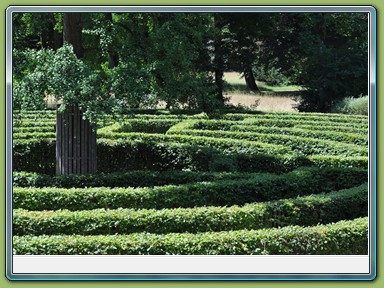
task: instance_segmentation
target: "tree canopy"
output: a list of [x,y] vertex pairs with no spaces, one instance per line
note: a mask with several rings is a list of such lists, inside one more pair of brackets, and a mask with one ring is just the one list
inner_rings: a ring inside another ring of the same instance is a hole
[[286,83],[298,84],[305,88],[298,109],[302,111],[329,111],[336,102],[345,97],[356,97],[367,94],[368,84],[368,19],[366,13],[79,13],[80,40],[76,40],[80,48],[63,45],[63,37],[65,18],[64,13],[13,13],[13,52],[14,108],[42,108],[46,95],[54,95],[62,104],[60,109],[65,110],[68,105],[77,104],[84,112],[86,117],[92,122],[101,111],[123,112],[128,109],[146,107],[156,107],[160,102],[169,108],[196,108],[211,110],[225,105],[223,75],[224,71],[234,71],[242,73],[250,91],[257,91],[256,80],[268,80],[271,84]]

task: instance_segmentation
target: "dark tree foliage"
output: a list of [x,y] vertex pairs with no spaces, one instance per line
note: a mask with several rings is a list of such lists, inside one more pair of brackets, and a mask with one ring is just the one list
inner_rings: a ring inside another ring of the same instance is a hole
[[358,97],[362,95],[367,95],[368,79],[368,52],[367,48],[368,42],[368,23],[367,14],[363,13],[297,13],[293,14],[280,14],[275,27],[274,37],[265,40],[265,52],[260,55],[262,61],[276,64],[286,76],[290,77],[291,82],[302,85],[305,89],[298,107],[299,111],[309,111],[328,112],[339,101],[346,97]]
[[[97,90],[116,100],[115,112],[133,108],[154,107],[162,102],[169,108],[201,108],[207,110],[224,106],[223,95],[224,85],[223,76],[226,71],[241,72],[250,91],[259,91],[255,80],[266,81],[270,84],[296,84],[305,87],[298,110],[303,111],[329,111],[336,102],[345,97],[356,97],[367,94],[368,56],[367,49],[368,21],[366,13],[83,13],[81,19],[66,21],[67,25],[78,25],[82,33],[73,36],[81,39],[82,47],[74,47],[75,53],[91,73],[99,78]],[[43,72],[39,63],[45,58],[43,51],[54,51],[62,46],[63,33],[68,28],[63,25],[64,13],[14,13],[13,18],[13,28],[15,97],[19,106],[33,108],[33,104],[42,102],[27,100],[27,94],[36,95],[43,92]],[[34,80],[32,71],[40,71]],[[39,59],[33,57],[40,50]],[[21,96],[20,91],[27,92]]]

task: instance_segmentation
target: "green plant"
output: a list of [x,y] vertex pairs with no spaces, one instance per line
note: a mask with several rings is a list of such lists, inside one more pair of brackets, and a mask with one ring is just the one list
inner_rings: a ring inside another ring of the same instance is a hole
[[309,227],[291,226],[280,228],[215,232],[208,232],[195,234],[187,233],[171,233],[167,234],[135,233],[127,235],[97,235],[91,236],[73,235],[13,236],[13,243],[14,255],[139,255],[283,255],[368,255],[368,217],[346,221],[342,221],[332,224]]
[[369,101],[368,96],[361,96],[357,98],[353,97],[347,97],[338,102],[333,109],[333,112],[338,113],[348,114],[363,115],[368,115],[369,105]]
[[41,188],[25,188],[15,187],[13,193],[13,207],[31,210],[61,209],[76,210],[84,210],[100,208],[116,209],[121,208],[141,208],[152,209],[202,206],[209,205],[215,206],[230,205],[241,205],[258,201],[277,200],[281,198],[290,198],[305,195],[315,194],[348,188],[367,182],[367,170],[348,168],[307,168],[296,170],[286,174],[277,175],[271,174],[254,174],[249,178],[226,180],[219,180],[208,182],[201,182],[178,185],[173,185],[138,188],[108,188],[104,187],[90,188],[73,188],[69,189],[49,187]]
[[290,84],[290,79],[283,73],[281,68],[274,66],[276,65],[276,61],[275,60],[271,60],[268,64],[260,64],[258,63],[253,67],[253,71],[258,81],[260,81],[264,82],[269,85],[274,86],[285,86]]
[[194,233],[210,231],[216,231],[248,229],[256,229],[294,225],[308,226],[358,218],[368,215],[368,188],[366,183],[358,187],[325,194],[273,201],[269,202],[248,204],[241,207],[236,206],[222,207],[203,207],[168,209],[157,210],[153,209],[134,210],[130,209],[99,209],[79,211],[58,210],[54,211],[30,211],[19,209],[13,210],[13,235],[49,235],[72,234],[85,235],[108,234],[126,234],[138,232],[163,233],[185,232]]

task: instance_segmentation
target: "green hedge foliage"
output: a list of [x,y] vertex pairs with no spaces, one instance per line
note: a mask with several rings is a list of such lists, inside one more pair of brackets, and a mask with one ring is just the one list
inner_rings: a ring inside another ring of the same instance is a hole
[[332,169],[328,168],[312,169],[299,169],[286,174],[279,175],[269,174],[256,175],[248,179],[227,180],[211,182],[200,182],[182,185],[174,185],[138,188],[73,188],[69,189],[59,188],[26,188],[14,187],[13,194],[13,207],[31,210],[56,210],[60,209],[77,210],[85,210],[101,208],[111,209],[124,208],[135,208],[154,209],[205,206],[241,205],[258,201],[268,201],[333,191],[349,188],[365,183],[368,179],[367,170],[355,169]]
[[53,126],[41,126],[39,127],[13,127],[13,136],[15,139],[15,134],[18,133],[25,133],[38,132],[42,133],[43,132],[55,132],[55,127]]
[[182,184],[196,182],[208,181],[229,180],[251,178],[266,174],[252,173],[228,172],[210,172],[188,171],[153,171],[143,170],[141,171],[136,171],[109,173],[86,174],[76,175],[77,174],[70,175],[54,176],[32,172],[13,172],[13,185],[19,187],[53,187],[70,188],[75,187],[79,188],[92,187],[141,187],[160,186],[170,184]]
[[144,133],[125,133],[109,132],[103,131],[99,133],[99,137],[112,140],[125,140],[142,141],[146,143],[169,143],[167,142],[185,143],[191,145],[195,145],[206,146],[230,152],[235,152],[241,150],[253,151],[253,153],[280,154],[285,153],[289,153],[289,149],[281,145],[270,144],[261,142],[242,140],[223,138],[199,136],[179,135],[148,134]]
[[22,119],[20,120],[14,120],[14,127],[55,127],[56,123],[55,121],[36,121],[28,120],[26,121]]
[[[287,153],[271,154],[258,153],[250,146],[244,145],[236,146],[233,142],[230,148],[221,150],[210,147],[206,147],[195,145],[174,143],[170,142],[166,143],[149,142],[144,140],[119,140],[99,139],[97,147],[98,163],[97,171],[106,173],[139,170],[157,170],[161,171],[170,170],[212,171],[243,172],[266,172],[281,173],[290,171],[300,166],[341,167],[355,167],[367,169],[368,165],[368,157],[354,156],[355,157],[318,155],[303,157]],[[28,171],[53,175],[55,171],[55,140],[51,139],[13,140],[13,171]],[[228,139],[222,143],[232,143]],[[240,139],[235,143],[242,143]]]
[[218,130],[229,130],[231,126],[236,125],[246,125],[268,127],[280,127],[291,128],[304,125],[314,127],[316,127],[316,129],[320,129],[320,127],[327,127],[327,129],[334,129],[336,132],[340,127],[341,129],[345,128],[354,129],[358,131],[368,131],[368,124],[354,123],[349,123],[335,122],[331,120],[318,120],[320,121],[313,120],[287,119],[283,118],[279,119],[269,118],[271,119],[261,118],[246,118],[243,120],[239,121],[227,119],[223,119],[200,120],[194,120],[190,119],[185,121],[191,123],[195,129]]
[[269,133],[245,132],[222,131],[212,130],[201,130],[185,129],[179,134],[183,135],[203,137],[209,137],[223,139],[233,139],[245,141],[258,141],[275,145],[282,145],[285,147],[289,147],[293,153],[301,154],[306,156],[311,155],[332,155],[355,156],[368,156],[368,147],[363,147],[358,145],[342,143],[334,141],[302,137]]
[[107,127],[102,128],[101,130],[108,129],[113,132],[132,132],[155,133],[165,133],[169,128],[183,120],[179,119],[132,119],[121,123],[117,123]]
[[[359,128],[347,126],[340,126],[336,127],[333,125],[323,125],[325,126],[321,126],[320,130],[329,131],[334,131],[348,133],[364,135],[368,134],[368,129],[364,127],[365,128]],[[302,125],[298,124],[298,125],[293,126],[298,129],[303,129],[315,131],[315,130],[319,131],[318,127],[312,125],[308,125],[304,124]]]
[[12,163],[14,171],[27,171],[51,174],[55,173],[55,167],[56,163],[55,158],[55,139],[20,139],[13,141],[13,154]]
[[351,168],[356,167],[354,168],[368,169],[368,157],[362,156],[351,157],[337,156],[314,155],[307,158],[308,163],[304,164],[308,166],[323,167],[332,167],[337,168],[335,167],[344,168]]
[[55,139],[56,135],[56,133],[54,132],[43,132],[38,131],[34,132],[19,132],[13,133],[13,139],[28,139],[26,140],[33,139]]
[[342,221],[332,224],[309,227],[293,226],[256,230],[244,230],[200,233],[196,234],[186,233],[153,234],[147,233],[138,233],[127,235],[106,235],[84,236],[79,235],[31,236],[13,236],[13,243],[14,255],[155,255],[269,255],[368,255],[368,217],[348,221]]
[[353,114],[368,115],[369,107],[369,101],[368,96],[363,96],[356,98],[352,97],[348,97],[344,98],[335,105],[332,110],[335,112],[349,114]]
[[277,128],[273,127],[268,127],[245,125],[234,125],[230,127],[230,131],[237,132],[256,132],[265,134],[266,133],[280,135],[298,136],[302,137],[311,138],[322,140],[328,140],[352,144],[362,145],[368,148],[368,134],[351,133],[341,132],[335,131],[334,129],[330,130],[321,129],[321,130],[314,129],[314,127],[311,129],[287,128],[281,127]]
[[362,185],[348,190],[343,190],[326,194],[260,203],[249,204],[242,207],[235,206],[227,207],[205,207],[184,209],[140,210],[125,209],[109,210],[102,209],[79,211],[60,210],[56,211],[30,211],[19,209],[13,210],[13,235],[32,235],[73,234],[86,235],[109,234],[126,234],[138,232],[162,233],[185,232],[191,233],[228,230],[257,229],[272,227],[281,227],[291,225],[311,226],[320,223],[327,223],[367,216],[368,212],[368,188],[366,183]]
[[285,121],[304,122],[308,124],[312,124],[316,123],[323,124],[327,122],[337,123],[337,125],[349,124],[350,125],[358,125],[364,126],[368,125],[368,116],[346,115],[339,114],[321,113],[286,113],[284,112],[278,113],[273,113],[266,113],[252,114],[254,115],[248,113],[244,114],[240,113],[226,113],[219,116],[218,119],[228,120],[235,121],[242,121],[246,122],[251,121],[267,120],[274,121]]

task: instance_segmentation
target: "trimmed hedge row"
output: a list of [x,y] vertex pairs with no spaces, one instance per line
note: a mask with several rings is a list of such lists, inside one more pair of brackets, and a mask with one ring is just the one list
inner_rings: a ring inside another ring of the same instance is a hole
[[291,226],[258,230],[248,230],[217,232],[208,232],[195,234],[185,233],[156,234],[144,233],[125,235],[108,235],[86,236],[75,235],[71,236],[13,236],[13,249],[15,255],[97,255],[220,255],[279,255],[283,254],[292,255],[368,255],[368,217],[348,221],[342,221],[332,224],[309,227]]
[[331,120],[307,120],[285,119],[286,118],[279,119],[269,118],[271,119],[259,118],[246,118],[240,121],[224,119],[218,120],[214,119],[202,121],[200,120],[185,120],[195,124],[194,128],[198,129],[217,130],[228,130],[233,125],[249,125],[254,126],[277,127],[295,127],[298,125],[309,125],[313,127],[332,127],[336,131],[339,127],[344,128],[344,127],[353,128],[357,130],[367,130],[369,126],[364,124],[350,123],[345,123],[335,122]]
[[235,206],[229,207],[205,207],[185,209],[139,210],[124,209],[110,210],[101,209],[81,211],[60,210],[54,211],[30,211],[19,209],[13,210],[13,235],[48,235],[73,234],[86,235],[109,234],[126,234],[139,232],[162,233],[180,233],[187,232],[191,233],[215,231],[250,229],[259,229],[271,227],[281,227],[291,225],[311,226],[320,223],[327,223],[367,216],[368,210],[368,187],[366,183],[358,187],[326,194],[260,203],[249,204],[242,207]]
[[21,120],[13,123],[14,127],[55,127],[56,123],[55,121],[44,122],[36,121],[27,121]]
[[[116,132],[134,132],[157,133],[165,133],[169,128],[183,120],[179,119],[130,119],[125,121],[122,123],[115,123],[107,126],[109,130]],[[42,126],[34,125],[35,119],[30,121],[34,123],[24,122],[17,126],[13,128],[13,138],[26,138],[30,137],[45,138],[49,138],[45,134],[40,136],[37,133],[49,132],[53,132],[50,138],[55,138],[55,123],[52,125],[46,125]],[[17,133],[36,133],[35,135],[29,135],[25,136]],[[45,122],[39,120],[39,125]],[[52,122],[47,122],[50,124]]]
[[250,178],[266,174],[252,173],[228,172],[207,172],[185,171],[152,171],[144,170],[142,171],[119,172],[113,173],[105,173],[73,175],[52,176],[31,172],[13,172],[13,185],[20,187],[39,187],[37,188],[47,187],[70,188],[75,187],[79,188],[92,187],[141,187],[160,186],[170,184],[182,184],[196,182],[208,181],[229,180]]
[[55,132],[55,126],[41,126],[39,127],[13,127],[13,133],[25,133],[38,132],[42,133],[43,132]]
[[358,145],[342,143],[334,141],[287,135],[268,133],[244,132],[223,131],[211,130],[202,130],[184,129],[183,131],[177,132],[170,131],[167,133],[179,133],[175,135],[186,135],[194,137],[204,137],[224,139],[233,139],[245,141],[259,141],[262,143],[266,143],[276,145],[282,145],[290,148],[292,152],[305,155],[332,155],[355,156],[368,156],[368,147],[363,147]]
[[307,166],[311,166],[323,168],[323,167],[344,168],[355,168],[368,169],[368,157],[364,156],[357,156],[349,157],[341,156],[319,155],[313,155],[306,158],[306,161],[303,161],[303,165]]
[[368,123],[362,123],[336,122],[332,119],[333,120],[323,120],[320,116],[320,120],[285,119],[284,118],[280,119],[264,119],[246,118],[242,123],[250,125],[265,125],[272,126],[274,125],[282,127],[289,125],[293,125],[291,127],[298,125],[311,125],[320,127],[323,126],[334,126],[337,130],[337,127],[355,127],[359,129],[368,129]]
[[351,188],[366,182],[368,178],[367,171],[359,169],[310,169],[306,168],[279,175],[270,174],[256,175],[251,179],[229,180],[210,182],[201,182],[176,186],[172,185],[140,188],[73,188],[69,189],[57,188],[23,188],[15,187],[13,191],[13,207],[31,210],[57,210],[61,209],[76,210],[85,210],[101,208],[112,209],[122,208],[153,209],[205,206],[241,205],[259,201],[268,201],[294,197]]
[[267,133],[279,135],[287,135],[304,137],[309,138],[313,138],[323,140],[328,140],[347,143],[348,144],[353,144],[362,145],[366,147],[368,146],[368,134],[354,133],[338,132],[333,129],[331,130],[327,130],[323,129],[319,130],[310,129],[288,128],[281,127],[277,128],[273,127],[265,127],[245,125],[234,125],[230,127],[230,131],[236,132],[240,131],[245,132],[252,132]]
[[[218,149],[196,145],[173,143],[155,143],[136,140],[117,140],[99,139],[97,144],[98,166],[98,171],[107,173],[123,171],[142,170],[158,170],[162,171],[169,170],[216,171],[261,172],[267,172],[280,173],[290,171],[300,166],[339,167],[349,167],[368,168],[368,157],[354,157],[318,155],[303,157],[296,155],[283,153],[272,155],[255,152],[252,148],[246,149],[239,147],[237,152],[234,145],[232,151]],[[42,173],[51,175],[55,174],[55,139],[13,140],[13,171],[26,171]]]
[[[114,172],[132,170],[178,170],[187,169],[197,171],[218,171],[261,172],[280,172],[289,171],[299,166],[299,160],[296,156],[282,153],[275,155],[270,155],[258,153],[252,149],[252,145],[247,149],[244,148],[245,144],[238,141],[242,147],[232,146],[232,152],[229,148],[223,151],[210,147],[203,147],[196,145],[173,143],[155,143],[150,141],[130,140],[117,140],[99,139],[97,147],[98,159],[98,172]],[[28,171],[49,174],[51,175],[55,173],[55,139],[43,139],[23,140],[14,140],[14,149],[13,166],[15,171]],[[222,141],[221,144],[226,144],[230,145],[232,141]],[[240,152],[235,152],[237,148]]]
[[[243,117],[253,117],[261,115],[274,117],[276,114],[276,117],[288,117],[301,118],[303,117],[316,118],[320,116],[331,118],[350,119],[350,118],[363,120],[368,118],[364,115],[350,115],[335,113],[309,112],[292,113],[290,112],[276,112],[248,111],[246,113],[242,110],[230,108],[220,109],[215,110],[212,114],[217,115],[229,115],[227,116],[237,115]],[[127,116],[187,116],[208,115],[202,110],[196,109],[187,110],[189,109],[171,109],[173,110],[165,109],[132,109],[124,114]],[[13,115],[20,115],[20,114],[28,116],[41,115],[56,115],[56,109],[47,109],[45,110],[13,110]]]
[[[170,142],[166,143],[152,143],[148,141],[132,140],[113,140],[101,139],[98,142],[98,172],[112,172],[132,170],[158,170],[162,171],[169,170],[215,171],[258,172],[267,172],[280,173],[292,170],[297,167],[302,166],[303,160],[295,155],[284,153],[270,155],[258,152],[256,147],[252,150],[252,145],[246,149],[248,143],[239,141],[227,149],[220,149],[213,147]],[[226,144],[230,145],[232,141],[217,141],[216,144]],[[240,147],[235,144],[244,145]]]
[[[339,125],[336,129],[334,125],[323,125],[325,126],[321,126],[321,130],[328,131],[335,131],[340,132],[357,134],[364,135],[368,134],[368,129],[364,127],[365,128],[359,128],[346,126],[340,127]],[[294,128],[301,129],[311,130],[313,131],[318,130],[318,127],[311,125],[309,125],[305,124],[301,125],[297,124],[299,125],[295,125]]]
[[56,137],[56,133],[54,132],[43,132],[37,131],[39,132],[19,132],[13,133],[13,139],[53,139]]
[[55,139],[14,139],[13,142],[13,154],[12,163],[14,171],[27,171],[43,173],[48,174],[54,174],[56,162],[55,157],[55,143],[56,143]]
[[133,132],[156,133],[165,133],[169,128],[183,120],[179,119],[132,119],[124,121],[123,123],[117,123],[107,127],[101,129],[108,129],[114,132]]
[[261,142],[231,139],[225,139],[214,137],[199,136],[179,135],[150,134],[130,132],[125,133],[109,132],[103,130],[99,133],[99,137],[114,140],[126,140],[143,141],[149,143],[165,143],[169,142],[184,143],[191,145],[196,145],[207,146],[223,150],[235,152],[243,150],[253,151],[253,155],[255,153],[278,154],[289,153],[291,150],[281,145],[271,144]]
[[223,114],[218,118],[222,119],[236,121],[248,120],[253,119],[257,120],[262,119],[285,120],[308,121],[320,121],[318,122],[326,121],[343,123],[364,124],[368,124],[368,116],[356,115],[335,114],[323,113],[296,113],[276,112],[271,113],[261,113],[257,114],[241,113],[227,113]]

